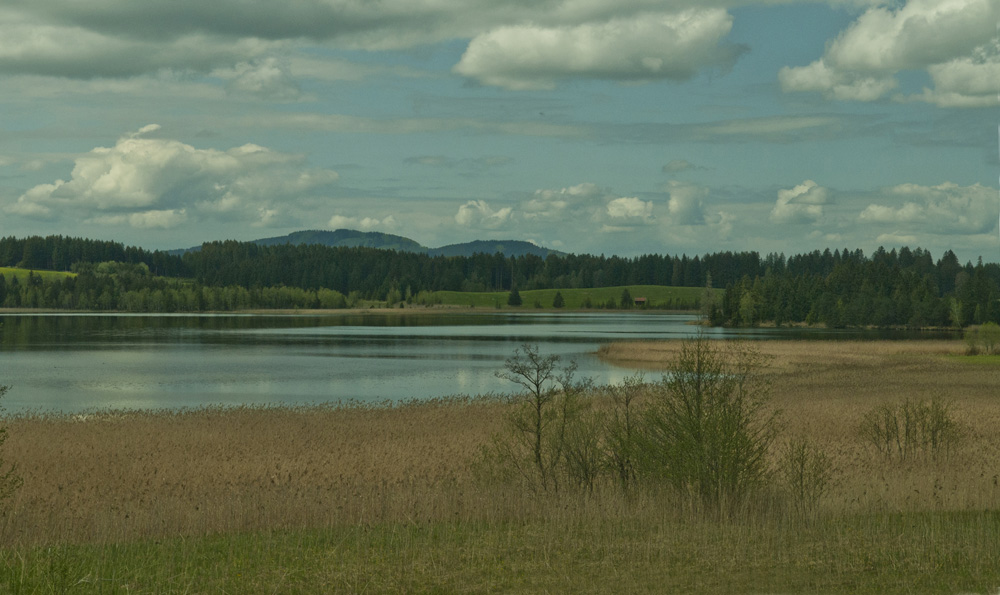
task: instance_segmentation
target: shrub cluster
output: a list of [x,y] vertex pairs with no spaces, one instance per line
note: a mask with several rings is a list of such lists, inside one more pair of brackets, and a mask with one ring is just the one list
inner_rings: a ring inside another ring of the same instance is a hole
[[964,334],[964,338],[967,346],[967,354],[972,355],[984,354],[987,355],[994,355],[1000,353],[1000,325],[993,322],[988,322],[977,327],[971,327],[966,330]]
[[[698,338],[685,341],[671,368],[672,372],[657,382],[646,383],[641,375],[628,378],[621,384],[598,389],[573,379],[575,364],[560,368],[558,356],[541,356],[535,346],[523,345],[497,375],[518,384],[525,391],[513,398],[506,431],[495,436],[480,456],[483,467],[496,478],[515,479],[534,492],[557,492],[571,488],[589,493],[604,482],[628,492],[642,486],[664,486],[707,511],[722,512],[736,510],[779,480],[798,508],[812,508],[830,484],[830,461],[806,441],[789,444],[781,457],[774,457],[772,451],[780,426],[779,415],[769,404],[770,386],[765,373],[766,360],[752,344]],[[586,398],[596,393],[604,398]]]
[[881,404],[868,411],[865,415],[859,429],[862,439],[878,453],[888,459],[903,461],[919,456],[936,457],[946,453],[960,438],[962,433],[950,410],[949,404],[939,398],[935,397],[929,400],[917,400],[908,398],[899,402]]

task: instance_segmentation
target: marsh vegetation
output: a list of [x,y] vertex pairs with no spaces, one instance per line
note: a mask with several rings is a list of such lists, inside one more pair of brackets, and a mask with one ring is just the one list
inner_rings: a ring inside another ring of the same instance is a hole
[[[513,403],[502,397],[460,398],[390,406],[252,407],[141,412],[115,411],[79,416],[28,414],[9,418],[4,458],[17,464],[24,481],[0,519],[0,587],[13,592],[52,592],[100,585],[105,592],[254,591],[608,591],[654,592],[807,591],[837,592],[992,591],[1000,584],[1000,515],[997,511],[1000,405],[996,398],[1000,363],[966,359],[962,342],[761,342],[760,349],[771,361],[763,378],[770,386],[767,412],[780,411],[780,423],[765,456],[769,476],[736,515],[715,515],[669,482],[647,481],[623,488],[643,472],[635,451],[618,447],[588,485],[528,490],[523,477],[480,476],[481,453],[492,437],[508,435]],[[625,443],[652,397],[650,385],[683,350],[682,342],[611,344],[600,355],[644,370],[645,381],[589,390],[579,396],[604,421],[603,448]],[[907,402],[914,406],[938,403],[958,431],[945,449],[913,448],[905,457],[880,451],[864,434],[866,415]]]

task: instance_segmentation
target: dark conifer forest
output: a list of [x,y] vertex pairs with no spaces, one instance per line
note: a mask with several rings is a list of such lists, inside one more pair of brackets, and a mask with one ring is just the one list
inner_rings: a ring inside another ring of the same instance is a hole
[[[961,263],[951,250],[936,258],[923,248],[878,249],[869,256],[858,250],[827,250],[789,256],[752,252],[720,252],[698,256],[650,254],[635,257],[568,255],[506,257],[499,253],[449,257],[371,248],[334,248],[317,245],[265,245],[233,241],[205,243],[199,250],[176,255],[111,242],[59,236],[0,239],[0,266],[30,270],[29,275],[0,275],[0,306],[81,310],[161,312],[286,308],[340,308],[358,305],[362,300],[421,303],[420,296],[437,291],[476,292],[545,289],[576,289],[644,285],[717,288],[725,292],[707,292],[699,308],[713,324],[739,326],[766,323],[822,323],[831,327],[854,326],[896,327],[957,326],[1000,321],[1000,265],[981,261]],[[41,275],[38,271],[68,271],[76,275]]]

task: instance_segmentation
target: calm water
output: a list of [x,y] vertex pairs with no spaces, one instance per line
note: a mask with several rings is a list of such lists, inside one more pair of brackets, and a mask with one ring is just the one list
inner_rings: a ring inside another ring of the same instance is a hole
[[[74,412],[102,408],[173,408],[217,404],[296,404],[329,402],[401,400],[510,390],[512,386],[493,375],[519,344],[538,343],[542,352],[578,362],[578,377],[589,377],[600,383],[618,382],[632,372],[604,364],[594,355],[602,343],[620,340],[678,338],[698,333],[689,316],[652,314],[471,314],[284,316],[256,315],[0,315],[0,383],[13,386],[3,402],[8,412],[32,409]],[[758,338],[819,337],[815,332],[762,329],[738,333]],[[825,332],[823,338],[889,337],[885,333]],[[722,337],[733,333],[711,328],[709,334]]]

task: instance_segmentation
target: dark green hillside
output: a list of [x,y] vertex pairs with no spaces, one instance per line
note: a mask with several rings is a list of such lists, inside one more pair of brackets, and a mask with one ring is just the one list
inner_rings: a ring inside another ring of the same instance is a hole
[[470,242],[449,245],[427,251],[430,256],[439,256],[450,257],[463,256],[468,257],[474,254],[485,254],[490,255],[499,253],[509,257],[518,257],[530,255],[546,258],[551,254],[560,255],[564,253],[545,248],[526,241],[510,240],[479,240]]
[[367,232],[345,229],[339,229],[335,231],[310,230],[294,232],[284,236],[260,239],[254,241],[257,245],[267,246],[287,244],[296,245],[315,244],[332,247],[360,247],[413,252],[426,252],[427,248],[412,239],[396,235],[377,232]]

